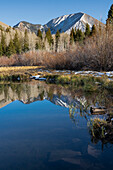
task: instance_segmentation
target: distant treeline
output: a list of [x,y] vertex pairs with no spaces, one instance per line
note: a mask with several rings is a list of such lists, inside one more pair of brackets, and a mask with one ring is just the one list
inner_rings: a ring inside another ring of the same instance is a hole
[[[41,50],[51,52],[59,52],[69,50],[72,46],[78,42],[82,43],[87,38],[95,35],[98,29],[94,24],[90,30],[90,27],[87,23],[85,32],[83,32],[79,29],[76,30],[76,28],[71,30],[70,35],[69,35],[65,33],[60,33],[58,29],[55,35],[51,35],[51,31],[49,27],[46,33],[42,33],[40,29],[37,31],[37,35],[30,33],[26,30],[23,32],[19,32],[19,30],[13,29],[10,27],[5,30],[3,29],[5,28],[0,27],[1,34],[0,51],[0,56],[8,56],[8,57],[15,54],[21,54],[25,53],[29,51],[34,51]],[[32,35],[32,39],[31,37]],[[101,28],[101,25],[100,26]]]

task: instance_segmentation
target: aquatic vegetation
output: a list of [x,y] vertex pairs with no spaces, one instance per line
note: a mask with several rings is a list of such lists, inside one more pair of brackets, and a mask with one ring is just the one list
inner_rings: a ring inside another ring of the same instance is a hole
[[109,143],[113,143],[113,124],[111,120],[111,118],[109,122],[108,120],[110,119],[105,119],[95,118],[93,119],[92,119],[89,121],[88,121],[87,125],[89,129],[89,132],[91,137],[91,141],[96,144],[97,143],[100,141],[102,142],[102,148],[103,146],[103,145]]
[[93,137],[98,136],[100,136],[104,138],[105,136],[105,132],[106,132],[105,128],[105,124],[106,126],[107,124],[106,120],[98,118],[93,118],[95,119],[91,119],[88,123],[89,130],[91,134]]

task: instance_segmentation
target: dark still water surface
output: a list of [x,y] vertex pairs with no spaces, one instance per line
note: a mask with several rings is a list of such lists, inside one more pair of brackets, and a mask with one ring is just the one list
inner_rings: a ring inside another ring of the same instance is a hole
[[[79,104],[78,100],[83,102],[85,101],[87,95],[72,93],[63,87],[59,87],[51,85],[47,85],[42,82],[32,82],[34,83],[12,84],[5,84],[0,86],[0,151],[0,170],[67,170],[107,170],[105,169],[112,170],[113,168],[113,150],[112,141],[106,141],[106,144],[102,144],[102,140],[97,140],[97,142],[93,142],[90,135],[87,124],[90,119],[91,115],[90,114],[80,113],[79,107],[75,109],[75,114],[70,114],[72,113],[70,107],[76,103]],[[92,103],[94,100],[93,95],[91,99],[88,95],[88,100]],[[104,100],[100,102],[105,102]]]

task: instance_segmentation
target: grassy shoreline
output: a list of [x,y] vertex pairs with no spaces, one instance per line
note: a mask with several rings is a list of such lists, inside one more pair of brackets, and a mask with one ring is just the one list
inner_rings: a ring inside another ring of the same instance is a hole
[[72,86],[74,88],[82,89],[84,91],[89,92],[96,91],[101,88],[104,88],[108,90],[113,90],[113,81],[111,81],[107,78],[103,76],[104,77],[94,77],[91,75],[84,76],[78,75],[46,75],[45,77],[47,78],[47,82],[52,83],[66,85]]
[[23,80],[29,80],[30,76],[33,76],[31,75],[36,74],[37,70],[41,68],[42,68],[44,67],[36,66],[15,66],[13,67],[0,67],[0,81],[11,81],[20,80],[18,79]]
[[45,70],[47,69],[41,66],[20,66],[22,67],[15,66],[17,67],[0,67],[0,81],[30,81],[30,77],[36,75],[42,75],[40,76],[46,78],[46,82],[49,83],[57,84],[66,85],[70,86],[74,88],[78,88],[83,90],[87,92],[90,92],[98,90],[100,88],[105,88],[109,90],[113,90],[113,81],[110,81],[107,76],[95,77],[94,76],[90,74],[86,75],[78,75],[80,74],[75,75],[75,73],[65,74],[65,72],[57,72],[57,70],[55,74],[55,70]]

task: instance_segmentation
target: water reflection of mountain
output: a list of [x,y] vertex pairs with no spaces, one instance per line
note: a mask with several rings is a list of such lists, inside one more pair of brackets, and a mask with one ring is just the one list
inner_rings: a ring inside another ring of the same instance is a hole
[[58,86],[48,85],[43,82],[29,82],[31,83],[27,83],[17,84],[18,83],[12,84],[1,84],[0,87],[0,108],[1,108],[16,100],[18,100],[24,103],[24,104],[28,104],[32,103],[36,101],[44,100],[44,99],[48,100],[57,105],[63,106],[65,107],[69,107],[70,104],[79,103],[70,92],[60,86]]
[[87,106],[91,105],[95,105],[97,102],[99,105],[103,105],[107,107],[107,108],[112,106],[113,104],[113,98],[112,94],[107,92],[106,90],[102,90],[101,92],[96,94],[94,93],[90,94],[86,94],[79,91],[76,91],[72,89],[69,89],[69,88],[56,85],[46,84],[45,82],[33,81],[32,82],[26,83],[14,83],[4,84],[0,84],[0,108],[1,108],[16,100],[18,100],[24,103],[24,104],[28,104],[32,103],[36,101],[44,100],[44,99],[48,100],[57,105],[58,105],[69,108],[71,106],[81,106],[87,105]]
[[[22,83],[14,83],[0,84],[0,108],[1,108],[16,100],[18,100],[24,104],[28,104],[32,103],[36,101],[46,100],[50,101],[56,105],[58,105],[64,107],[69,108],[69,114],[70,118],[75,125],[77,125],[79,121],[77,120],[81,117],[85,118],[87,122],[90,122],[90,127],[89,132],[91,136],[91,140],[93,143],[97,143],[101,141],[103,145],[107,143],[112,143],[113,139],[113,126],[109,125],[108,123],[104,125],[103,122],[98,122],[100,121],[98,118],[96,123],[93,119],[91,123],[91,118],[95,118],[94,117],[94,115],[91,116],[87,109],[88,108],[93,105],[105,106],[108,110],[113,107],[113,93],[106,91],[108,90],[102,89],[96,93],[85,93],[76,89],[72,89],[69,87],[65,87],[58,85],[47,84],[44,82],[34,81],[30,81],[32,82]],[[107,122],[111,123],[112,116]],[[109,115],[108,118],[110,117]]]

